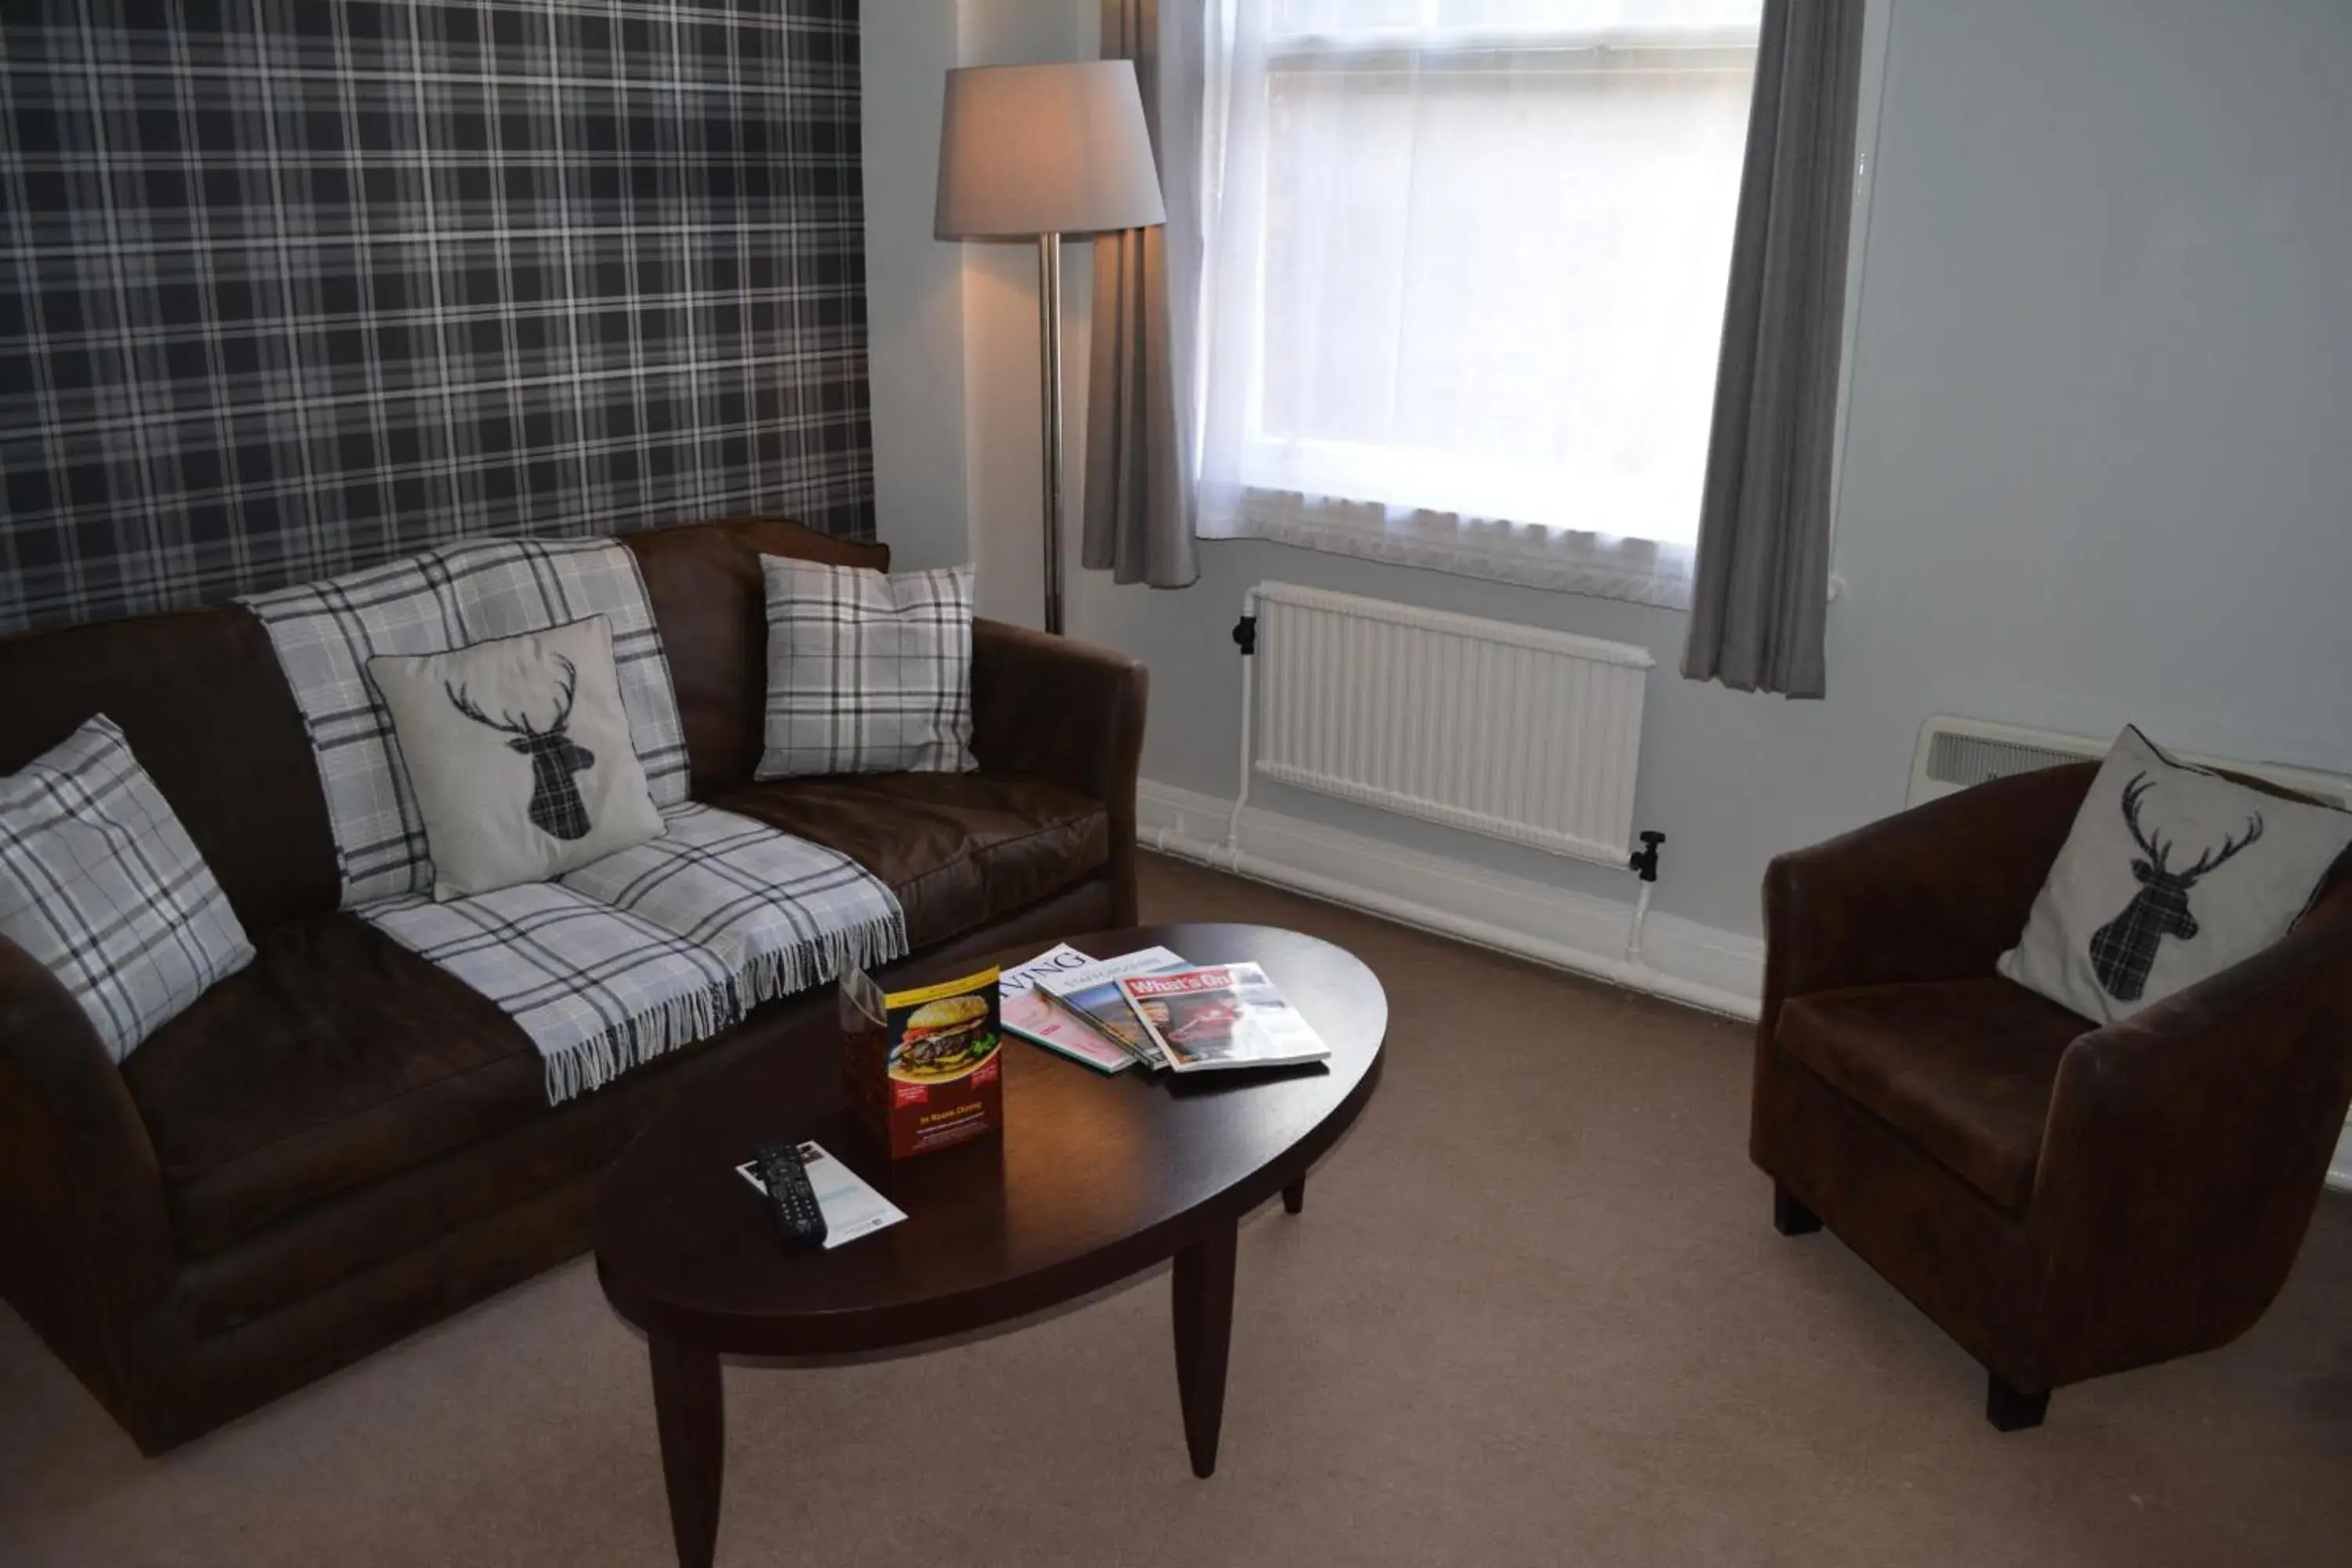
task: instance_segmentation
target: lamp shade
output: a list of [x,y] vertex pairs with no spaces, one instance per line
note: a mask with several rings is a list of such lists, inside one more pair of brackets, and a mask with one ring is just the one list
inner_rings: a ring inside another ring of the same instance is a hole
[[935,223],[940,239],[1034,237],[1045,234],[1097,233],[1163,224],[1166,216],[1134,70],[1126,59],[1027,66],[961,68],[947,72]]

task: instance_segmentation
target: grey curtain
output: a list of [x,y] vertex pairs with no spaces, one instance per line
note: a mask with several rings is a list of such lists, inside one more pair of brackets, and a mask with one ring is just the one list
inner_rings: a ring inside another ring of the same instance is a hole
[[1739,689],[1817,698],[1823,694],[1832,471],[1864,25],[1864,0],[1766,0],[1733,252],[1683,673]]
[[1175,105],[1163,105],[1162,82],[1177,87],[1197,73],[1197,29],[1171,28],[1170,50],[1162,47],[1159,0],[1101,0],[1102,56],[1134,60],[1171,222],[1169,226],[1104,234],[1095,239],[1082,561],[1086,568],[1110,570],[1118,583],[1181,588],[1199,577],[1193,526],[1190,302],[1198,292],[1186,282],[1198,277],[1197,195],[1192,158],[1170,154],[1197,142],[1198,92],[1171,94]]

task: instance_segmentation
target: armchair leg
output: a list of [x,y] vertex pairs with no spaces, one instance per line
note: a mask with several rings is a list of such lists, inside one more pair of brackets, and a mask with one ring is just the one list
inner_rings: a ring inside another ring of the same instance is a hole
[[1822,1223],[1819,1216],[1776,1181],[1773,1194],[1773,1225],[1782,1237],[1800,1237],[1821,1230]]
[[1989,1373],[1986,1415],[1996,1430],[2006,1433],[2039,1427],[2043,1422],[2050,1399],[2049,1390],[2032,1393],[2021,1391],[2006,1382],[1997,1373]]

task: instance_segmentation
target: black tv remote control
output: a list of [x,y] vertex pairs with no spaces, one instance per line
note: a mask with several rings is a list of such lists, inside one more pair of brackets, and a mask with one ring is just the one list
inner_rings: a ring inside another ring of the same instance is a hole
[[827,1226],[805,1170],[803,1157],[797,1143],[786,1142],[763,1145],[754,1152],[754,1166],[767,1192],[771,1212],[780,1236],[788,1247],[798,1248],[821,1247],[827,1237]]

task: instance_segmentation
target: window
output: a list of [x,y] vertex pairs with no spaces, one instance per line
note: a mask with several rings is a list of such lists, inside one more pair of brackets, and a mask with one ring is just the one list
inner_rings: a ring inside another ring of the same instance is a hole
[[1685,604],[1703,479],[1730,239],[1740,177],[1759,7],[1757,0],[1227,0],[1213,14],[1207,135],[1202,471],[1203,533],[1248,534],[1612,596]]

